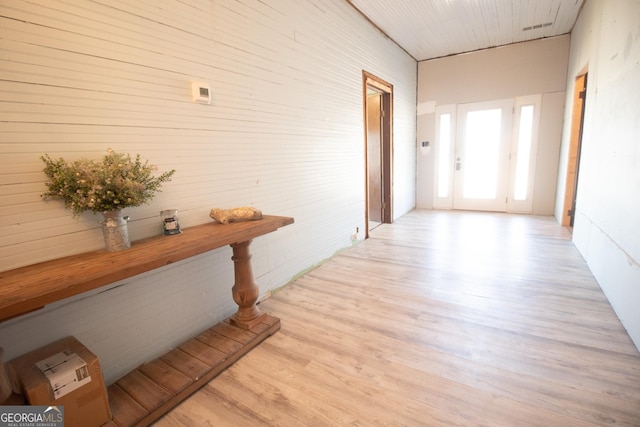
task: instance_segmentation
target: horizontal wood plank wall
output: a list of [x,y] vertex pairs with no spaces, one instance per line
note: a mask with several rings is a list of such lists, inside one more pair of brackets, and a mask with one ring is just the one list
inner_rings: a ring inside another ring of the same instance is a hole
[[[268,214],[292,216],[297,222],[289,229],[259,239],[252,245],[255,277],[263,292],[282,285],[299,273],[351,244],[351,234],[364,228],[364,154],[361,82],[363,69],[394,84],[395,211],[398,216],[414,206],[416,61],[380,33],[343,0],[257,2],[249,0],[237,1],[53,1],[37,3],[17,0],[0,4],[0,210],[0,271],[104,247],[96,216],[86,214],[76,221],[59,201],[41,201],[45,178],[39,156],[45,153],[70,159],[102,156],[108,148],[141,155],[162,170],[176,169],[175,177],[148,206],[129,209],[131,235],[134,240],[160,233],[159,210],[176,207],[183,228],[207,222],[209,208],[254,205]],[[99,355],[108,382],[231,314],[235,308],[229,291],[234,282],[229,249],[223,249],[111,286],[98,292],[67,301],[28,316],[0,324],[0,342],[9,358],[72,333]],[[195,104],[191,98],[191,80],[210,83],[213,105]]]

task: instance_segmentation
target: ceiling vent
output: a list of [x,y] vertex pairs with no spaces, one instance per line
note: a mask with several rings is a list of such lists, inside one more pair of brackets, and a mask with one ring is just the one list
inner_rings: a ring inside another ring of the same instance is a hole
[[524,26],[523,31],[527,31],[542,28],[551,26],[554,24],[551,22],[546,22],[548,23],[534,25],[532,26],[525,27]]

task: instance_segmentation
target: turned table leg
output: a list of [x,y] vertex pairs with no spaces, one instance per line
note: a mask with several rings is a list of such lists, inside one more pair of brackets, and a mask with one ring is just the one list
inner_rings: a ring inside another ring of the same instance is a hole
[[265,313],[261,313],[256,304],[259,294],[259,288],[254,280],[250,259],[249,247],[251,243],[251,239],[243,242],[231,244],[233,251],[232,261],[234,261],[235,283],[232,289],[233,299],[239,307],[237,313],[230,318],[230,322],[234,325],[246,329],[250,329],[255,325],[260,322]]

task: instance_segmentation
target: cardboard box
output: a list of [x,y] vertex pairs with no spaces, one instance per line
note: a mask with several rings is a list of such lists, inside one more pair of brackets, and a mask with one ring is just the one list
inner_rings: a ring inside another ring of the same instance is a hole
[[29,404],[37,405],[64,406],[64,427],[84,427],[101,426],[109,421],[111,417],[106,388],[97,356],[90,351],[73,337],[67,337],[19,357],[9,362],[9,370],[16,384],[25,395]]

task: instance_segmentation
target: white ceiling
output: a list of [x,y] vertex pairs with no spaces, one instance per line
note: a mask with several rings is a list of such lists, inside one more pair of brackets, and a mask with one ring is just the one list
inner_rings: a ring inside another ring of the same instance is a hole
[[572,29],[584,0],[347,0],[387,35],[418,61],[440,57],[569,33]]

